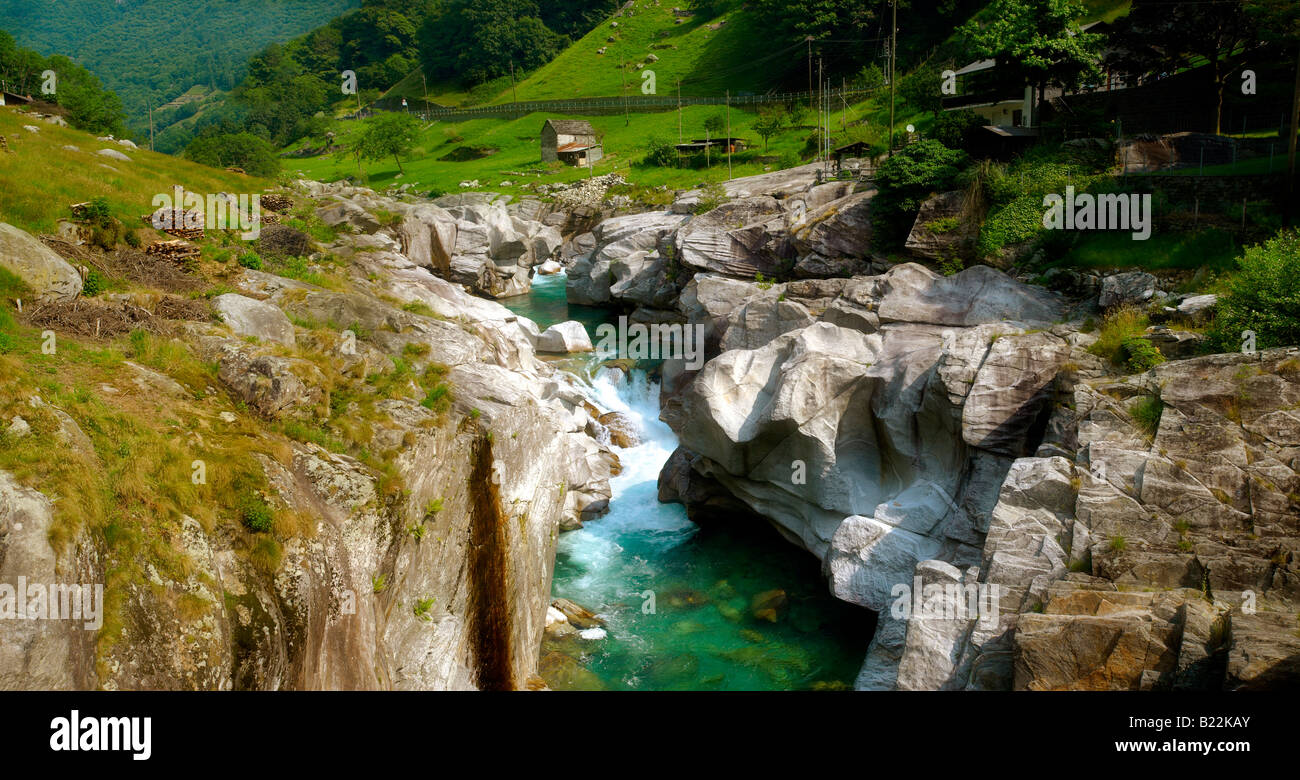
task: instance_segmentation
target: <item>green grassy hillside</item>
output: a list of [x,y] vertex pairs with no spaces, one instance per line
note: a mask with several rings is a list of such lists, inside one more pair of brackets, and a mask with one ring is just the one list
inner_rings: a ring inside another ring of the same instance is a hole
[[[642,79],[635,65],[642,62],[656,73],[658,94],[673,94],[680,79],[683,95],[720,95],[729,89],[732,93],[761,92],[776,85],[785,72],[804,63],[803,50],[776,53],[750,15],[738,9],[741,3],[733,3],[728,11],[712,20],[696,15],[674,25],[677,18],[668,5],[642,7],[635,15],[610,18],[587,34],[550,63],[537,70],[517,86],[518,100],[538,100],[625,95],[641,93]],[[513,98],[510,90],[503,91],[494,102],[507,102]],[[659,62],[647,60],[653,54]]]
[[[570,181],[593,175],[592,171],[541,162],[540,133],[543,123],[558,114],[535,112],[514,120],[486,118],[459,122],[437,122],[426,126],[409,160],[403,160],[404,176],[397,180],[398,167],[391,159],[363,164],[363,172],[372,187],[409,183],[420,189],[441,192],[460,192],[459,182],[479,180],[481,190],[498,189],[501,181],[548,183]],[[640,165],[648,144],[655,139],[677,144],[679,136],[678,111],[585,117],[602,137],[606,157],[595,166],[594,176],[617,171],[636,184],[691,188],[703,182],[727,180],[728,170],[726,155],[714,154],[708,168],[672,168]],[[730,112],[731,135],[749,140],[750,151],[733,156],[733,176],[753,175],[782,164],[810,159],[816,152],[807,139],[815,132],[816,114],[807,114],[798,125],[789,127],[770,139],[766,149],[754,126],[758,113],[733,107]],[[848,134],[885,136],[888,119],[888,95],[882,94],[833,113],[832,139],[846,138]],[[327,156],[283,161],[286,171],[328,181],[360,174],[351,156]],[[680,119],[681,137],[687,140],[705,137],[705,122],[712,117],[727,117],[725,106],[689,106],[682,109]],[[468,147],[492,152],[482,158],[456,162],[440,160],[452,151]],[[900,104],[897,119],[899,128],[911,122],[923,128],[932,120]],[[359,133],[364,123],[348,122],[348,134]]]
[[[51,232],[60,218],[68,217],[68,205],[104,196],[115,214],[132,218],[152,211],[151,200],[155,194],[170,192],[176,183],[196,192],[259,193],[273,182],[216,169],[146,150],[126,150],[112,142],[98,141],[93,135],[43,122],[12,108],[0,108],[0,134],[6,138],[11,153],[0,152],[0,219],[30,232]],[[95,154],[102,149],[113,149],[126,153],[132,162],[122,162]],[[40,130],[34,134],[22,128],[28,124]],[[63,147],[76,147],[75,151]]]

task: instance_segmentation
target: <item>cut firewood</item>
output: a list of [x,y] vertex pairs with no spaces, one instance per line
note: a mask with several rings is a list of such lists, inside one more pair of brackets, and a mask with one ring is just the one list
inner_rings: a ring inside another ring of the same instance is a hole
[[148,246],[145,251],[147,255],[164,258],[177,263],[185,262],[200,255],[200,248],[183,240],[172,240],[170,241],[157,241]]

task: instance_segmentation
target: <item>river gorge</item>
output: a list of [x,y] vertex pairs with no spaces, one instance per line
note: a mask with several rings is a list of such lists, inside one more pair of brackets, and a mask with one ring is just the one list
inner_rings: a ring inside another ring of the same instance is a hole
[[[1209,690],[1263,688],[1296,678],[1295,604],[1300,597],[1300,348],[1200,355],[1196,318],[1204,306],[1149,274],[1065,272],[1035,280],[983,264],[944,274],[873,247],[871,182],[821,180],[813,165],[728,181],[720,206],[689,190],[665,206],[607,198],[608,177],[537,197],[468,192],[435,198],[299,179],[278,200],[324,223],[319,240],[286,225],[266,225],[258,248],[269,256],[280,244],[311,252],[303,279],[218,262],[223,287],[183,307],[177,295],[107,296],[91,318],[173,312],[161,331],[195,365],[122,361],[75,395],[29,381],[12,407],[27,458],[57,458],[94,473],[124,450],[105,434],[104,409],[144,424],[164,420],[175,463],[222,463],[220,486],[162,516],[69,525],[62,513],[78,487],[0,471],[0,578],[50,583],[106,582],[104,628],[97,634],[54,623],[0,621],[0,686],[45,688],[498,690],[503,689]],[[684,326],[704,339],[700,362],[592,352],[596,329],[611,323]],[[55,299],[80,278],[64,256],[86,250],[3,225],[5,256]],[[1099,354],[1097,320],[1139,301],[1159,319],[1140,336],[1170,358],[1138,373]],[[897,609],[966,592],[980,594],[981,613]]]
[[[605,632],[599,639],[587,640],[573,634],[544,642],[540,674],[556,689],[709,690],[778,690],[851,687],[875,622],[874,614],[833,599],[827,592],[816,561],[787,543],[768,526],[718,522],[701,527],[689,520],[683,505],[658,502],[658,475],[679,442],[671,429],[659,420],[659,388],[646,366],[633,368],[629,374],[604,368],[595,356],[574,367],[585,376],[591,401],[601,409],[620,412],[634,422],[640,442],[634,447],[618,449],[623,472],[612,479],[609,513],[561,536],[553,586],[553,595],[573,600],[604,618]],[[564,272],[535,277],[529,296],[503,300],[512,311],[535,320],[541,329],[568,320],[582,321],[589,330],[611,317],[598,308],[566,305]],[[773,608],[762,617],[753,616],[766,598]]]

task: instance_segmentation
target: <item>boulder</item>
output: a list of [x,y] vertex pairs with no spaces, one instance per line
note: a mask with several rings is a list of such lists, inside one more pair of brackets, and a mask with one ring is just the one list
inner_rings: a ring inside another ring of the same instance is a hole
[[453,215],[445,209],[432,204],[421,204],[408,212],[400,227],[403,251],[417,266],[429,268],[445,276],[449,273],[452,256],[456,250],[458,235],[457,221]]
[[1297,620],[1294,612],[1258,612],[1249,615],[1234,612],[1231,617],[1231,646],[1228,652],[1226,688],[1233,690],[1257,690],[1264,691],[1295,690],[1300,684],[1300,637],[1297,633]]
[[770,196],[754,196],[747,198],[729,201],[691,220],[678,233],[677,246],[680,262],[692,268],[753,280],[758,273],[773,277],[780,271],[783,259],[781,244],[791,218],[779,202]]
[[804,220],[790,227],[790,245],[799,258],[794,267],[794,275],[801,278],[836,276],[850,276],[867,271],[872,245],[872,232],[871,209],[876,190],[872,188],[833,201],[807,213]]
[[658,294],[664,285],[666,268],[661,250],[667,247],[667,239],[686,220],[683,216],[666,212],[648,212],[603,220],[593,231],[589,240],[579,236],[573,249],[579,249],[590,243],[591,249],[578,255],[571,261],[566,282],[566,294],[569,302],[596,306],[626,296],[629,300],[647,305],[667,306],[672,292]]
[[551,353],[562,353],[589,352],[594,349],[584,326],[580,323],[575,321],[568,321],[551,326],[541,333],[537,341],[537,351]]
[[[101,584],[97,602],[93,592],[81,594],[81,604],[91,607],[84,619],[15,619],[12,612],[0,621],[0,690],[61,690],[95,688],[95,636],[103,623],[105,602]],[[10,590],[8,609],[13,609],[13,591],[21,577],[33,586],[52,587],[104,582],[102,573],[89,566],[75,543],[58,550],[50,544],[56,524],[54,502],[37,490],[20,485],[10,474],[0,471],[0,581]]]
[[634,422],[626,415],[620,412],[608,412],[599,416],[599,422],[608,429],[611,443],[615,446],[626,448],[634,447],[640,444],[639,436]]
[[1172,684],[1181,632],[1179,606],[1185,595],[1173,593],[1133,593],[1065,588],[1052,589],[1044,613],[1021,614],[1016,625],[1014,687],[1018,690],[1137,690],[1168,689]]
[[571,625],[581,630],[600,628],[605,625],[605,621],[587,609],[566,598],[556,598],[551,602],[550,606],[559,612]]
[[287,346],[293,346],[295,342],[294,326],[288,317],[275,305],[233,293],[229,293],[212,298],[212,307],[225,323],[240,337],[253,337],[261,341],[278,343]]
[[0,223],[0,267],[18,276],[33,292],[38,299],[54,301],[68,301],[76,298],[82,291],[82,279],[76,269],[61,257],[31,235],[9,224]]
[[922,205],[906,240],[905,248],[914,255],[931,260],[943,260],[960,259],[966,255],[968,249],[965,245],[971,234],[971,226],[960,221],[965,204],[964,191],[958,190],[935,194],[927,199]]
[[1157,278],[1147,272],[1132,271],[1108,276],[1103,279],[1098,304],[1101,309],[1106,310],[1127,305],[1140,305],[1151,299],[1155,295],[1157,288]]
[[265,418],[275,420],[287,418],[310,419],[316,417],[325,399],[324,390],[327,385],[324,375],[310,361],[266,355],[259,355],[237,348],[226,348],[219,361],[218,376],[237,396]]
[[1176,308],[1177,315],[1189,319],[1194,319],[1206,317],[1214,310],[1218,301],[1218,296],[1214,294],[1206,294],[1189,296],[1183,299]]
[[361,233],[371,234],[379,230],[380,225],[377,219],[362,206],[348,200],[340,200],[334,204],[316,209],[316,214],[323,222],[333,227],[347,227]]
[[1062,317],[1063,309],[1059,298],[1041,288],[1020,283],[1000,271],[984,265],[973,266],[951,276],[942,276],[919,265],[909,263],[894,267],[880,277],[876,277],[880,298],[877,312],[882,322],[895,321],[965,327],[1006,320],[1028,323],[1054,323]]
[[96,152],[98,155],[119,161],[130,162],[131,158],[119,151],[111,149],[101,149]]

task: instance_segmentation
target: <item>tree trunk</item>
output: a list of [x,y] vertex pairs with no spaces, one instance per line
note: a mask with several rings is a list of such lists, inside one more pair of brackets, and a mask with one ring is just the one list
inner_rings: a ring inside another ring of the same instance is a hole
[[1296,171],[1297,137],[1300,132],[1300,53],[1298,53],[1288,144],[1288,189],[1289,211],[1292,221],[1297,217],[1296,188]]
[[394,158],[399,168],[399,173],[404,174],[404,169],[403,169],[398,155],[394,152]]
[[1220,135],[1221,133],[1225,85],[1221,74],[1222,70],[1220,62],[1216,53],[1213,58],[1213,74],[1217,98],[1215,114],[1214,135]]

